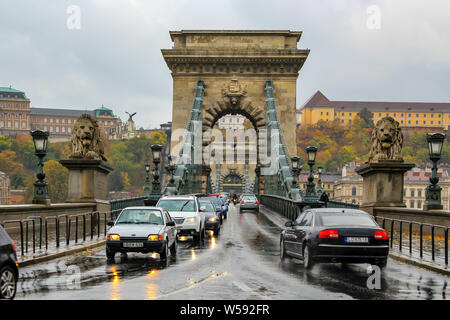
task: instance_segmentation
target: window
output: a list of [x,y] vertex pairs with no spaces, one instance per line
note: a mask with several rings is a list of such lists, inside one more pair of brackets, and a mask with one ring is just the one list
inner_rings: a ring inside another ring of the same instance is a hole
[[320,112],[321,117],[323,114],[323,112]]
[[57,117],[56,122],[57,123],[59,123],[59,119]]
[[417,208],[420,209],[422,208],[422,201],[418,201],[417,204]]
[[26,119],[26,114],[22,114],[22,119]]
[[48,129],[48,127],[46,126],[44,126],[44,131],[47,131]]
[[47,123],[48,121],[48,119],[46,118],[44,118],[44,123]]
[[408,114],[409,117],[411,117],[411,114]]
[[71,133],[71,127],[68,128],[68,133]]
[[17,130],[19,127],[19,121],[15,121],[14,126]]
[[26,129],[26,122],[24,121],[22,121],[22,128],[25,129]]
[[65,119],[62,119],[61,121],[64,125],[65,123]]
[[53,132],[53,126],[50,126],[50,132]]
[[414,197],[415,195],[415,189],[411,189],[410,192],[411,197]]
[[59,126],[55,126],[57,127],[55,128],[57,133],[59,133]]
[[299,225],[302,226],[311,226],[312,224],[313,216],[312,212],[306,212],[306,213],[303,219],[300,223]]
[[51,118],[50,121],[50,123],[53,123],[53,118]]
[[418,197],[422,197],[422,191],[420,188],[418,191]]
[[10,128],[12,127],[12,122],[10,121],[7,122],[7,127]]
[[3,129],[4,125],[4,121],[2,121],[4,120],[0,121],[0,127],[2,127]]
[[68,123],[70,124],[71,123],[71,119],[68,119]]
[[356,192],[357,192],[355,185],[353,188],[352,186],[352,196],[356,196]]
[[404,114],[402,112],[401,117],[404,117]]
[[15,118],[18,119],[19,118],[19,114],[15,114]]
[[66,130],[66,128],[64,126],[61,128],[61,130],[64,134]]
[[410,202],[410,208],[414,208],[414,202],[412,199]]

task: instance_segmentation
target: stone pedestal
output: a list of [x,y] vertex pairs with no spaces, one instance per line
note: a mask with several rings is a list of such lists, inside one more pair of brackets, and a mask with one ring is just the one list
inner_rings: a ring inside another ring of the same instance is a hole
[[97,202],[97,200],[107,200],[108,196],[107,185],[107,176],[114,168],[102,160],[88,160],[70,159],[68,160],[60,160],[60,163],[69,170],[68,193],[68,198],[67,202]]
[[398,161],[387,161],[375,163],[367,163],[356,169],[356,172],[363,177],[363,199],[361,207],[407,207],[403,202],[404,176],[404,173],[414,167],[416,165],[409,163],[405,163]]

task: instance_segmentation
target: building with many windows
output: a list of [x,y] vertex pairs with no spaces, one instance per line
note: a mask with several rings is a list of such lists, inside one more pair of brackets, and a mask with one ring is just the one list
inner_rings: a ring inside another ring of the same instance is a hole
[[[405,207],[412,209],[423,209],[425,202],[425,190],[430,183],[429,179],[431,175],[431,166],[423,166],[421,167],[416,167],[405,173],[404,178],[404,185],[403,196]],[[354,171],[360,164],[353,162],[345,165],[343,169],[341,178],[335,182],[334,190],[335,200],[350,203],[361,204],[363,195],[363,178]],[[442,204],[444,210],[449,210],[450,206],[449,200],[450,182],[450,167],[441,167],[438,169],[439,183],[442,189],[441,194]]]
[[397,120],[402,128],[421,128],[432,129],[442,131],[448,131],[450,123],[450,103],[405,102],[385,102],[363,101],[331,101],[322,92],[318,91],[300,108],[301,116],[299,117],[302,125],[313,125],[322,120],[327,122],[337,120],[344,124],[350,124],[361,110],[366,108],[373,113],[373,119],[375,123],[382,118],[389,116]]
[[34,130],[38,129],[48,131],[51,139],[58,139],[63,140],[70,139],[72,129],[78,117],[82,114],[90,114],[98,123],[100,132],[108,139],[118,139],[118,136],[121,135],[123,126],[120,118],[114,115],[111,110],[103,106],[92,111],[82,110],[46,108],[30,108],[30,129]]
[[29,123],[30,105],[30,100],[26,96],[24,92],[8,87],[0,87],[0,135],[10,134],[13,135],[19,133],[27,133],[30,129]]

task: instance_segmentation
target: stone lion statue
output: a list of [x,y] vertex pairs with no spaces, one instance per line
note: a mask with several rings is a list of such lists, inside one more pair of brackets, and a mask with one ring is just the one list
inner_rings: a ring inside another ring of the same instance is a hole
[[77,120],[72,131],[71,137],[72,153],[70,158],[75,159],[79,159],[102,160],[107,161],[104,155],[104,146],[100,134],[99,127],[96,120],[88,114],[82,114]]
[[403,143],[403,135],[400,127],[398,122],[391,117],[386,117],[381,119],[377,122],[375,127],[372,133],[372,145],[369,156],[368,162],[370,163],[382,161],[386,160],[403,161],[403,159],[401,156],[401,151]]

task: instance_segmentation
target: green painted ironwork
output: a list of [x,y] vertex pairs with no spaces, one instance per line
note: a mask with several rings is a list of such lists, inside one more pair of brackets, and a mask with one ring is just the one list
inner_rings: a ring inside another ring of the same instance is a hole
[[303,194],[299,187],[296,179],[293,173],[289,155],[288,155],[284,141],[283,135],[277,113],[275,101],[273,84],[271,80],[265,81],[266,111],[267,146],[267,156],[270,157],[272,166],[276,171],[273,175],[264,175],[264,193],[286,197],[296,201],[300,201],[303,200]]
[[[195,91],[195,95],[185,138],[182,149],[180,152],[179,158],[171,177],[169,183],[164,190],[162,194],[169,195],[186,194],[197,193],[201,193],[202,189],[202,164],[194,164],[195,157],[202,156],[202,112],[203,96],[205,88],[203,80],[198,80]],[[211,189],[211,179],[208,177],[207,185],[207,189]]]
[[146,196],[143,196],[139,197],[121,199],[118,199],[110,200],[110,209],[111,211],[124,209],[124,208],[132,206],[144,206],[144,202],[147,198]]

